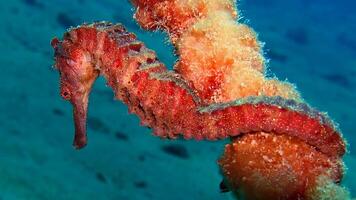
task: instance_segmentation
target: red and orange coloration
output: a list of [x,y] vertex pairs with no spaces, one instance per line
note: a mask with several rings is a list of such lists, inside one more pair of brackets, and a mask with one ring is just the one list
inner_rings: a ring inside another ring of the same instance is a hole
[[[106,78],[116,97],[128,105],[130,112],[137,114],[144,125],[152,128],[155,135],[166,138],[176,138],[179,134],[186,138],[217,140],[229,137],[233,139],[232,144],[227,146],[224,154],[219,162],[227,184],[235,193],[240,188],[248,199],[262,199],[273,196],[283,199],[316,199],[315,191],[321,187],[319,181],[322,176],[330,185],[341,181],[343,171],[341,158],[345,152],[345,143],[331,120],[324,114],[313,109],[303,102],[291,84],[268,78],[264,76],[264,59],[260,51],[260,45],[250,27],[234,23],[237,14],[234,1],[208,0],[144,0],[132,0],[137,8],[136,18],[144,28],[151,29],[161,28],[168,32],[180,58],[175,67],[175,71],[169,71],[157,58],[154,52],[148,49],[121,25],[105,23],[84,24],[65,33],[62,41],[55,39],[51,43],[55,50],[55,66],[60,71],[62,97],[71,102],[74,108],[75,133],[74,146],[79,149],[86,145],[86,119],[89,93],[96,78],[101,74]],[[271,188],[276,183],[279,188]],[[263,196],[255,196],[256,191]]]
[[[316,150],[316,149],[297,138],[285,135],[279,135],[272,133],[261,133],[247,134],[233,140],[231,144],[226,145],[225,152],[219,163],[222,167],[223,173],[228,174],[228,180],[232,188],[239,188],[239,195],[243,196],[247,199],[263,200],[264,199],[286,199],[290,200],[299,199],[323,199],[323,196],[315,192],[315,186],[324,187],[325,184],[330,184],[330,181],[336,182],[340,182],[342,175],[342,162],[337,158],[330,157]],[[329,196],[330,199],[340,199],[340,193],[335,193],[334,196]],[[331,192],[326,195],[332,195]]]

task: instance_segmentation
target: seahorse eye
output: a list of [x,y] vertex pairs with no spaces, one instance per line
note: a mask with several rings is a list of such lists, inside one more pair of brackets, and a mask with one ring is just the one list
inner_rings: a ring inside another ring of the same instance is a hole
[[62,88],[61,93],[62,98],[66,100],[70,100],[71,98],[71,92],[67,89],[69,88],[64,88],[66,87]]

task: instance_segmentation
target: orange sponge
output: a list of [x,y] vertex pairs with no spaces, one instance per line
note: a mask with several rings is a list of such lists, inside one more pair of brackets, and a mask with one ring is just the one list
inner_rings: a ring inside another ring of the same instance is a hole
[[[225,175],[227,184],[234,190],[235,194],[242,195],[246,199],[262,200],[271,199],[322,199],[316,191],[332,184],[335,189],[339,188],[335,183],[339,182],[342,177],[342,161],[338,158],[331,158],[316,150],[311,146],[296,138],[285,135],[278,135],[271,133],[258,132],[260,133],[248,134],[233,140],[231,144],[226,145],[224,154],[219,161],[223,174]],[[335,194],[335,200],[341,193]],[[331,193],[322,195],[333,195]]]

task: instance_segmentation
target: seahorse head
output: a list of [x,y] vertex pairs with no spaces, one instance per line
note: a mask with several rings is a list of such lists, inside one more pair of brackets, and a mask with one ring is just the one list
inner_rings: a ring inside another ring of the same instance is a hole
[[93,84],[100,72],[94,68],[91,61],[90,55],[86,52],[79,48],[76,48],[70,40],[66,40],[60,41],[56,38],[52,40],[51,44],[55,51],[56,67],[60,74],[60,93],[62,98],[70,102],[73,106],[73,113],[75,124],[75,132],[74,147],[78,149],[83,147],[87,144],[86,133],[86,124],[88,100],[89,95]]

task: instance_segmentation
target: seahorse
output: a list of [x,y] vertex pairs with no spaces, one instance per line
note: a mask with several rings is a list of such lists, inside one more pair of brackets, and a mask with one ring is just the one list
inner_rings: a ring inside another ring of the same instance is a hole
[[[341,181],[343,174],[343,164],[341,159],[345,152],[345,143],[334,123],[323,113],[312,108],[301,100],[298,94],[290,84],[264,78],[264,60],[260,53],[260,47],[253,32],[245,25],[236,25],[233,20],[237,17],[234,1],[196,0],[159,1],[155,0],[145,1],[136,0],[132,2],[137,8],[136,18],[142,26],[148,29],[163,28],[168,32],[180,58],[173,71],[169,70],[160,62],[155,53],[138,40],[134,34],[127,31],[122,25],[103,22],[82,25],[68,30],[61,40],[54,38],[51,43],[55,51],[55,66],[60,73],[61,96],[72,103],[75,126],[74,147],[80,149],[87,144],[86,123],[88,100],[92,85],[100,74],[107,79],[107,84],[113,89],[116,98],[124,102],[128,107],[130,112],[138,115],[143,125],[152,128],[156,136],[174,139],[181,135],[186,139],[213,140],[231,138],[233,142],[225,147],[225,153],[218,161],[225,179],[221,188],[227,187],[239,195],[242,191],[246,199],[267,199],[272,197],[279,199],[318,199],[321,195],[320,188],[340,189],[337,183]],[[211,36],[208,31],[217,26],[214,22],[221,18],[226,24],[217,28],[234,32],[223,36]],[[213,50],[219,41],[221,45],[214,53],[206,52],[210,56],[198,58],[203,53],[196,50],[209,45]],[[237,35],[240,37],[232,38],[230,42],[242,44],[235,49],[224,44],[224,39]],[[245,86],[235,84],[245,82],[250,85]],[[239,89],[233,90],[234,85]],[[234,58],[235,53],[239,54]]]

